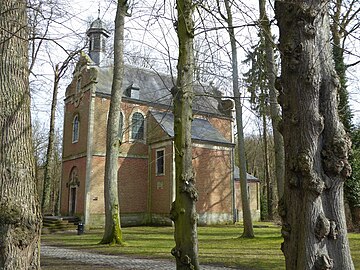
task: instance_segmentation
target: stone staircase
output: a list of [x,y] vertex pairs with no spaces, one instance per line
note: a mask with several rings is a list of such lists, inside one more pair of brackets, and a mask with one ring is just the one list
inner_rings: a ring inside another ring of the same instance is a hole
[[43,219],[43,223],[42,234],[43,234],[68,231],[77,230],[77,226],[80,221],[81,220],[77,217],[69,216],[71,217],[51,216],[44,216]]

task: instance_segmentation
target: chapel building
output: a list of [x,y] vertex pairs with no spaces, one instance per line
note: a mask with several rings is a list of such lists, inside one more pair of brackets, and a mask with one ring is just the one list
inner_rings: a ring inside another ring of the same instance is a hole
[[[171,205],[175,198],[175,155],[171,89],[174,85],[175,79],[168,75],[137,67],[126,65],[123,83],[124,94],[122,98],[119,137],[122,142],[119,152],[118,182],[121,219],[122,225],[171,224],[169,217]],[[111,93],[113,67],[105,63],[105,43],[109,33],[101,20],[97,19],[91,25],[87,33],[89,40],[89,54],[82,53],[73,73],[73,80],[66,90],[63,135],[63,142],[61,196],[61,214],[67,216],[79,216],[88,227],[99,227],[104,225],[104,175],[106,148],[106,132]],[[195,84],[195,97],[193,105],[194,118],[192,128],[193,163],[197,188],[199,193],[199,199],[196,205],[200,224],[232,223],[241,216],[241,198],[234,188],[239,186],[234,177],[234,147],[232,107],[232,101],[223,99],[209,86]],[[251,207],[254,219],[259,219],[259,181],[249,181]]]

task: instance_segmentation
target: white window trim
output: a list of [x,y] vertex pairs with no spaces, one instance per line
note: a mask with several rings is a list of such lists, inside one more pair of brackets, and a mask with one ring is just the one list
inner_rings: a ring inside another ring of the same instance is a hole
[[[129,141],[132,142],[146,142],[146,115],[140,110],[135,110],[130,114],[129,119],[129,126],[128,124],[129,130]],[[132,136],[132,121],[133,115],[136,113],[141,113],[144,118],[144,122],[143,139],[133,139]]]
[[[155,154],[155,172],[156,176],[161,176],[165,175],[166,162],[165,161],[165,148],[158,148],[160,149],[156,149]],[[163,151],[163,172],[161,173],[158,172],[158,160],[157,153],[161,151]]]
[[76,88],[75,92],[78,93],[82,92],[81,91],[82,85],[81,87],[82,81],[82,79],[80,75],[77,79],[76,84]]
[[[120,110],[119,124],[120,126],[120,119],[122,115],[122,128],[121,132],[122,132],[121,142],[125,141],[124,140],[125,131],[126,129],[125,130],[126,124],[126,120],[125,115],[122,110],[121,112]],[[108,121],[108,118],[107,119]]]
[[[79,116],[78,114],[74,116],[72,123],[72,143],[77,143],[79,141],[80,129],[80,123]],[[74,127],[75,120],[77,117],[77,138],[74,138],[75,132],[74,133],[75,129],[75,125]]]

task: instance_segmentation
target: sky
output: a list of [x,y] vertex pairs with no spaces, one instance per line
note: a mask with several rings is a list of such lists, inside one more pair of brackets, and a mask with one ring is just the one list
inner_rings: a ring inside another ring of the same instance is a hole
[[[56,37],[57,44],[48,41],[43,45],[46,50],[40,53],[31,77],[32,99],[32,118],[40,122],[46,130],[49,121],[54,69],[55,64],[62,63],[66,57],[64,49],[71,50],[84,46],[86,38],[86,31],[90,23],[99,16],[105,22],[109,25],[109,30],[112,31],[116,5],[111,1],[76,0],[69,2],[64,2],[67,6],[65,16],[57,18],[58,23],[52,23],[49,36]],[[131,17],[127,18],[126,27],[126,41],[127,52],[125,61],[135,64],[150,67],[163,72],[168,72],[176,67],[177,47],[177,40],[173,24],[175,18],[173,1],[153,0],[144,0],[135,2]],[[226,51],[229,45],[226,37],[202,33],[202,25],[208,22],[210,16],[204,16],[196,21],[199,34],[195,46],[202,49],[204,53],[198,55],[205,67],[215,72],[219,70],[218,65],[223,65],[223,70],[219,76],[206,78],[225,92],[229,89],[229,62]],[[349,69],[349,80],[350,103],[354,113],[354,123],[360,123],[360,85],[357,77],[358,69]],[[239,39],[239,64],[245,58],[244,51],[249,49],[257,40],[256,27],[240,27],[236,29]],[[56,125],[58,130],[62,131],[63,103],[66,87],[70,83],[74,63],[69,69],[65,77],[61,79],[58,97],[58,105],[56,117]],[[246,3],[252,5],[248,8],[242,6],[243,12],[234,14],[238,25],[252,24],[257,17],[257,1],[251,1]],[[250,134],[258,131],[258,126],[254,124],[256,118],[253,112],[248,109],[249,105],[245,104],[244,117],[245,133]],[[214,45],[208,46],[208,42],[223,44],[219,48]],[[240,72],[245,72],[248,66],[240,65]],[[219,59],[216,66],[211,63],[215,61],[214,55]],[[169,4],[165,7],[161,7],[164,2]],[[353,55],[349,62],[357,58]],[[152,14],[151,18],[143,14]],[[354,54],[359,54],[355,49]],[[268,9],[271,13],[271,5]],[[108,40],[110,44],[112,36]],[[139,58],[139,54],[145,57]],[[63,49],[59,48],[60,43]]]

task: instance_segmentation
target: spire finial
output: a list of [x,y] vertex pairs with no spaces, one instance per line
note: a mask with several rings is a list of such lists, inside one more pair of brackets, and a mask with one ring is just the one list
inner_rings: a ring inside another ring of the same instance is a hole
[[99,1],[98,10],[98,19],[100,19],[100,3]]

